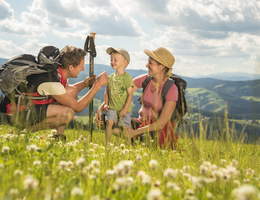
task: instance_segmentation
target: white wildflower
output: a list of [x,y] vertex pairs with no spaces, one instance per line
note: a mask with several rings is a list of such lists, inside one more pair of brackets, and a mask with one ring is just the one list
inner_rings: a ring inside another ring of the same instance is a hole
[[151,189],[148,193],[147,196],[147,200],[161,200],[162,198],[162,191],[161,193],[160,189],[156,188],[155,189]]
[[74,196],[83,196],[83,192],[81,188],[77,187],[74,187],[71,191],[71,195]]
[[171,190],[173,190],[177,192],[181,190],[181,188],[175,183],[171,182],[167,182],[166,187]]
[[195,194],[194,190],[192,189],[188,189],[185,191],[185,195],[192,196],[196,195]]
[[100,166],[100,162],[97,160],[92,160],[90,164],[93,168],[99,168]]
[[120,144],[120,148],[123,149],[125,148],[125,144]]
[[2,152],[5,153],[9,153],[10,149],[10,147],[8,146],[3,146],[2,148]]
[[232,195],[235,199],[236,200],[253,200],[258,198],[259,196],[259,192],[256,187],[255,187],[251,185],[243,185],[238,188],[237,188],[232,191]]
[[238,165],[238,161],[234,159],[233,159],[231,163],[232,166],[236,167]]
[[37,160],[32,163],[34,164],[32,165],[37,166],[41,165],[41,161]]
[[115,175],[115,171],[113,170],[107,170],[106,172],[106,176],[114,176]]
[[167,168],[164,172],[163,176],[164,174],[164,177],[169,178],[176,178],[177,174],[178,176],[178,171],[171,168]]
[[126,175],[131,172],[129,171],[131,170],[133,165],[133,161],[129,160],[124,160],[120,161],[115,167],[114,165],[114,171],[115,171],[117,175],[122,176]]
[[240,186],[241,184],[239,180],[234,180],[233,182],[236,186]]
[[100,199],[99,195],[93,195],[95,196],[91,196],[90,199],[91,200],[100,200]]
[[158,161],[156,160],[150,160],[149,163],[150,168],[152,169],[156,169],[158,166]]
[[220,162],[223,166],[224,165],[227,163],[227,160],[223,159],[221,159]]
[[142,157],[141,155],[137,155],[135,160],[138,161],[139,161],[143,158]]
[[207,192],[206,195],[207,198],[209,199],[213,199],[214,196],[213,195],[211,192]]
[[137,176],[138,177],[141,179],[142,184],[150,184],[151,182],[151,177],[148,175],[143,171],[138,171]]
[[23,175],[23,171],[18,169],[14,171],[14,176],[19,176]]
[[249,168],[245,170],[245,174],[246,176],[250,176],[250,177],[255,175],[255,170],[254,170],[250,168]]
[[132,185],[133,183],[134,182],[132,177],[120,177],[116,179],[114,185],[113,183],[113,187],[115,190],[119,190],[125,188],[126,188]]
[[27,189],[35,189],[37,188],[39,183],[38,180],[33,177],[33,176],[30,175],[28,176],[24,179],[24,188]]
[[9,193],[11,196],[15,196],[19,194],[19,190],[15,188],[11,188],[9,191]]
[[29,151],[39,151],[40,149],[37,145],[33,144],[29,145],[27,145],[26,149]]
[[76,164],[78,166],[83,166],[85,162],[85,158],[83,157],[79,157],[81,158],[77,159]]

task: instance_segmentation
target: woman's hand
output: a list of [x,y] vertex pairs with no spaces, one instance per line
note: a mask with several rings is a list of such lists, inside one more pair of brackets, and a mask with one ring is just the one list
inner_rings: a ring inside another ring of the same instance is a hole
[[131,128],[127,128],[126,130],[125,128],[124,134],[127,139],[130,139],[134,137],[135,136],[134,133],[135,131]]

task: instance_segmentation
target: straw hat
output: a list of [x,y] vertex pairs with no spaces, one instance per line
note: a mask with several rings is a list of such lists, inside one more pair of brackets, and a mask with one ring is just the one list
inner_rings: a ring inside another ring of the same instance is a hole
[[130,62],[130,58],[129,53],[125,50],[121,48],[114,48],[111,47],[107,48],[106,52],[110,55],[115,52],[120,54],[126,59],[128,63]]
[[158,48],[153,51],[151,51],[146,49],[145,48],[144,53],[158,62],[166,67],[171,69],[175,61],[175,59],[174,57],[169,50],[165,49],[167,48],[159,47],[161,48]]

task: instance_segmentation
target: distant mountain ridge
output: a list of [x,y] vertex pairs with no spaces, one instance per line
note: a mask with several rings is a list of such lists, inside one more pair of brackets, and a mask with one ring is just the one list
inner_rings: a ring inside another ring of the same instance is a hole
[[[229,112],[230,117],[240,119],[260,119],[260,79],[256,80],[240,81],[230,81],[222,80],[211,78],[195,78],[187,77],[183,76],[182,78],[186,80],[188,84],[187,95],[187,100],[191,111],[198,111],[206,113],[210,115],[218,113],[223,113],[225,109]],[[101,64],[95,64],[94,70],[95,74],[99,74],[104,71],[105,71],[109,74],[114,71],[110,66]],[[88,77],[88,65],[86,65],[86,71],[80,73],[78,78],[69,80],[73,83]],[[147,71],[143,70],[127,69],[128,72],[134,77],[147,73]],[[103,96],[104,88],[103,88],[97,93],[96,98],[102,100]],[[0,59],[0,64],[6,61],[6,59]],[[137,97],[135,97],[134,102],[138,105]],[[133,110],[137,112],[138,107]]]
[[260,79],[260,74],[244,73],[246,72],[240,73],[242,72],[225,72],[221,73],[218,73],[212,74],[201,76],[196,76],[196,78],[212,78],[222,80],[238,81],[253,80]]

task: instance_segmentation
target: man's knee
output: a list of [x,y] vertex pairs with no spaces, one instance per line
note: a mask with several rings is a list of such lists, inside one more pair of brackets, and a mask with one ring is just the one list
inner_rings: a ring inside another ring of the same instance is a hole
[[64,108],[59,114],[59,119],[65,123],[67,124],[74,118],[75,112],[73,111],[74,110],[68,107]]

